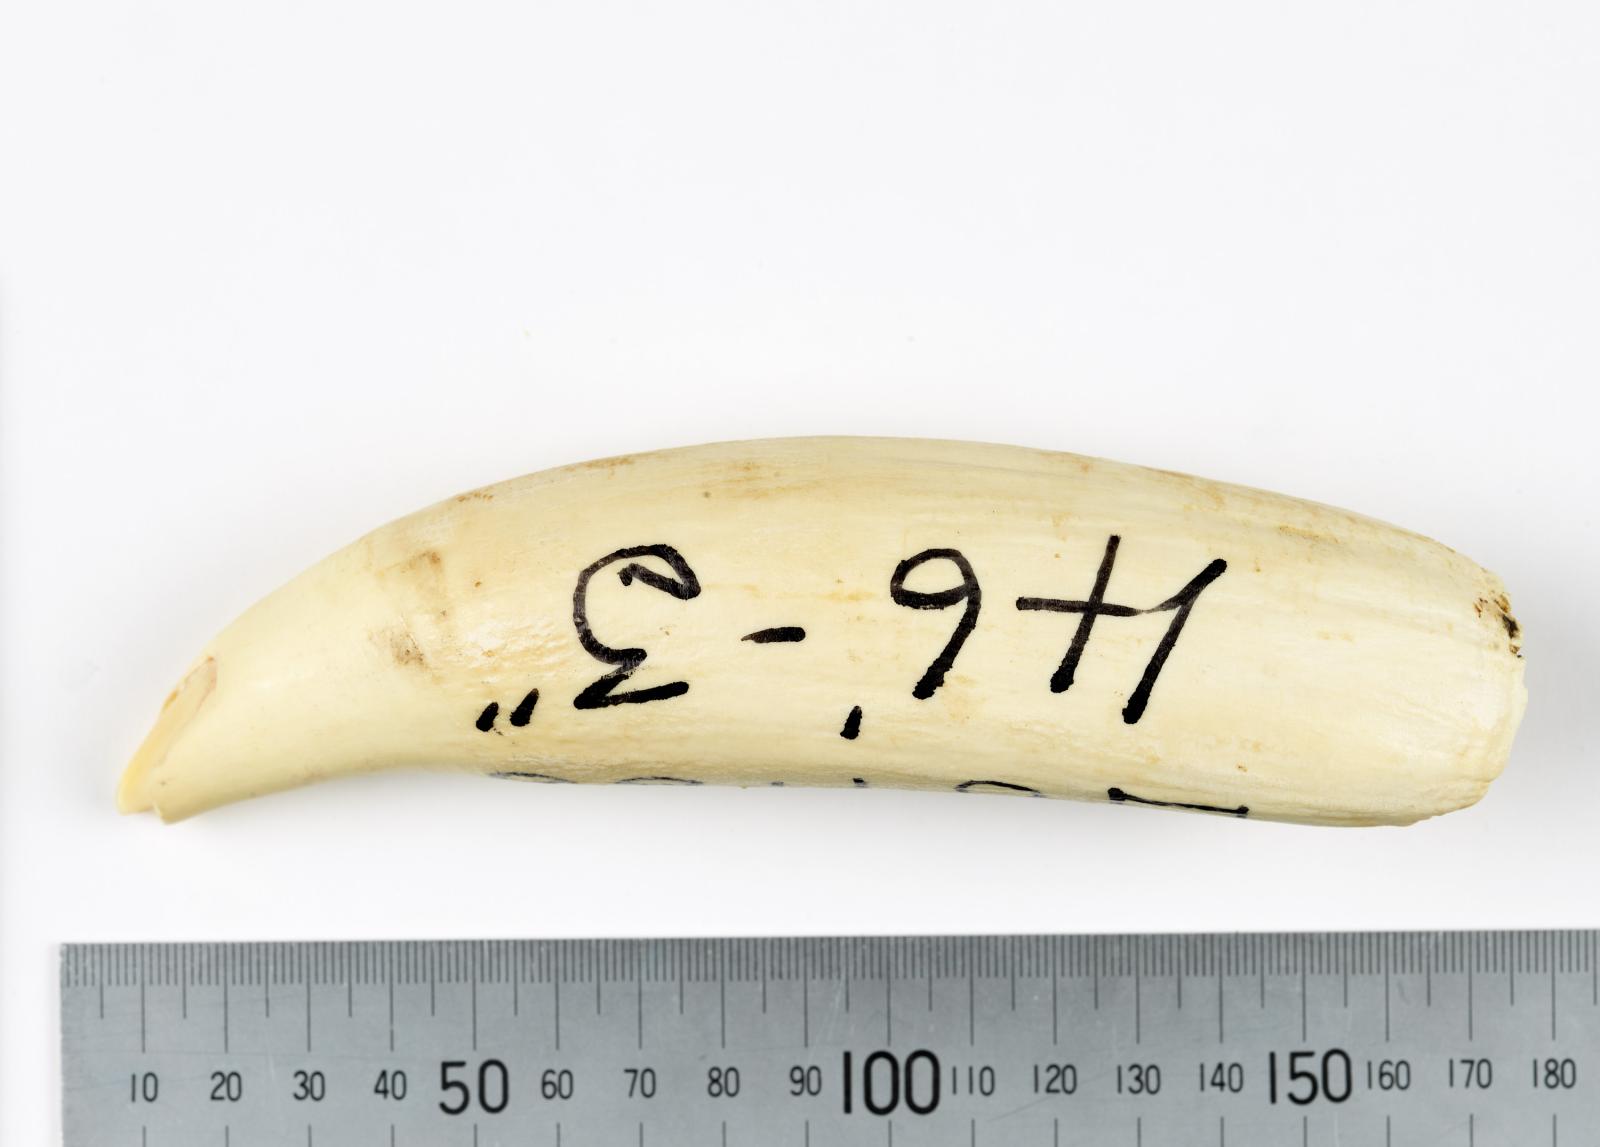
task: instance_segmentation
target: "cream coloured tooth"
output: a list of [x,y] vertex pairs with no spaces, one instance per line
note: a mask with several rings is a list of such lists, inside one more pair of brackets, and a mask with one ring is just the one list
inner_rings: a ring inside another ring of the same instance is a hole
[[1260,491],[1078,456],[992,445],[895,439],[807,438],[720,444],[603,460],[527,476],[461,495],[384,526],[314,566],[251,608],[214,638],[175,691],[121,781],[119,807],[178,819],[222,804],[335,776],[404,766],[452,768],[539,781],[855,785],[1034,794],[1326,824],[1403,824],[1475,803],[1504,765],[1524,703],[1519,632],[1498,579],[1439,543],[1355,514]]

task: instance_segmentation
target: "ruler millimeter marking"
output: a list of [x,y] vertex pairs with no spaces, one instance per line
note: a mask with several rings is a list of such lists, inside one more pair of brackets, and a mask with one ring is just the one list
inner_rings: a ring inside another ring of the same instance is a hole
[[1164,1147],[1526,1145],[1592,1143],[1600,1118],[1600,931],[1572,932],[938,937],[129,945],[69,945],[61,963],[64,1130],[66,1147],[251,1147],[290,1144],[390,1147],[576,1147],[627,1144],[694,1147],[977,1147]]

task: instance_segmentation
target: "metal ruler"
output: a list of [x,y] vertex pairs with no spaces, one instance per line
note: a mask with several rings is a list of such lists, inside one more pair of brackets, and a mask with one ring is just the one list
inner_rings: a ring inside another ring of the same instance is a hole
[[66,1147],[907,1147],[1191,1147],[1595,1144],[1600,1141],[1600,932],[1073,936],[833,939],[130,945],[68,946],[60,977]]

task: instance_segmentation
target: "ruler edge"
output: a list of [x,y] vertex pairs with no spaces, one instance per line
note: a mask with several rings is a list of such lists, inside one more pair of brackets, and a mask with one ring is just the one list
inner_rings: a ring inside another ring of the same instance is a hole
[[[766,977],[786,981],[795,959],[814,965],[820,955],[835,975],[881,978],[886,960],[919,965],[915,975],[993,978],[1021,973],[1011,966],[1019,949],[1051,956],[1051,973],[1059,977],[1162,975],[1364,974],[1434,972],[1540,973],[1600,970],[1600,929],[1490,929],[1099,933],[959,933],[828,935],[569,937],[537,938],[64,942],[58,946],[59,989],[218,982],[225,972],[232,983],[414,982],[421,970],[445,982],[561,981],[719,979],[750,968],[752,956]],[[385,963],[388,976],[329,975],[331,963],[347,966],[362,955]],[[526,976],[478,974],[495,957],[503,965],[519,964]],[[190,973],[198,962],[209,969],[198,981]],[[397,958],[412,974],[394,975]]]

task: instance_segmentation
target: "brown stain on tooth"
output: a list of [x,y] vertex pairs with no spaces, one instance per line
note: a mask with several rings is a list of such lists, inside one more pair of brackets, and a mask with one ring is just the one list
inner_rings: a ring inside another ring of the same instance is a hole
[[574,473],[594,471],[610,472],[622,467],[631,466],[635,464],[635,455],[621,455],[572,464],[561,469]]
[[442,573],[443,557],[437,549],[429,548],[414,553],[410,557],[380,566],[375,567],[376,576],[383,577],[391,574],[404,575],[428,574],[437,575]]
[[1486,609],[1492,609],[1506,631],[1509,651],[1513,656],[1521,658],[1521,627],[1511,612],[1511,604],[1507,595],[1500,593],[1492,599],[1479,598],[1474,604],[1474,611],[1481,618]]
[[1285,535],[1300,538],[1309,542],[1333,545],[1339,544],[1339,539],[1332,535],[1321,531],[1288,524],[1278,524],[1277,531]]
[[427,668],[426,657],[410,630],[402,627],[386,630],[387,648],[392,659],[397,665]]

